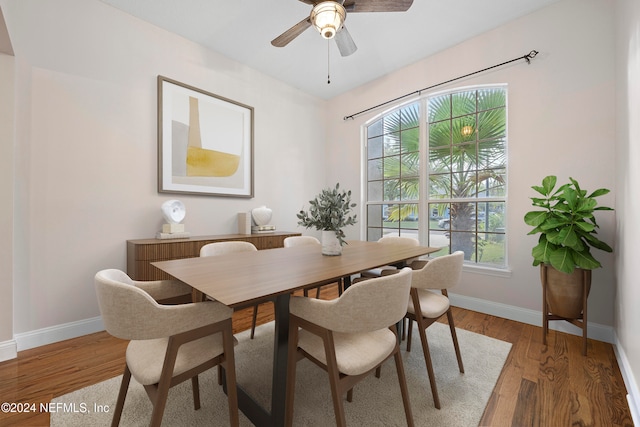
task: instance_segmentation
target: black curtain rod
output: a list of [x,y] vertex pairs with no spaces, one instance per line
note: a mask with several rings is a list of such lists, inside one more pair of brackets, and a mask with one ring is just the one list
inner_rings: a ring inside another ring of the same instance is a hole
[[467,74],[442,82],[424,88],[401,96],[377,105],[345,117],[342,119],[346,121],[364,113],[397,101],[404,98],[408,97],[439,86],[474,75],[480,73],[523,59],[529,64],[531,59],[535,57],[540,52],[533,50],[525,55],[502,63]]

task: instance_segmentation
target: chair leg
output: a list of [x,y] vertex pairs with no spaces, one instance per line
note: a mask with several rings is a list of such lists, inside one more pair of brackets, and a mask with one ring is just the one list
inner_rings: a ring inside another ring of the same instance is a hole
[[194,404],[194,410],[199,410],[201,406],[199,388],[199,384],[198,375],[196,375],[191,379],[192,383],[192,387]]
[[258,304],[256,304],[255,306],[254,304],[253,311],[252,322],[250,338],[253,339],[255,331],[257,320]]
[[155,395],[155,399],[152,401],[153,407],[151,418],[149,425],[151,427],[160,427],[166,405],[166,401],[168,396],[168,392],[170,387],[170,376],[166,381],[161,377],[160,383],[153,385],[148,385],[144,388],[154,388],[156,389],[154,393],[148,392],[149,395]]
[[424,329],[422,323],[419,319],[417,320],[424,356],[427,370],[434,402],[434,406],[438,409],[440,409],[440,403],[435,380],[435,376],[427,340],[426,331],[426,326]]
[[346,417],[343,404],[342,397],[339,391],[339,373],[334,358],[334,362],[328,364],[333,366],[328,366],[328,370],[330,383],[335,416],[336,420],[336,427],[346,427]]
[[454,346],[455,351],[459,367],[460,372],[464,374],[464,368],[456,333],[453,316],[450,307],[447,313],[447,317],[450,328]]
[[125,365],[125,369],[123,374],[123,378],[121,384],[113,417],[111,426],[115,427],[119,426],[124,404],[128,389],[131,377],[131,373],[127,365]]
[[394,356],[401,393],[408,427],[413,427],[414,424],[408,389],[402,360],[400,352],[397,346]]
[[330,384],[336,422],[336,427],[346,427],[346,419],[342,394],[340,391],[340,373],[337,365],[335,347],[331,333],[327,332],[326,336],[322,336],[325,349],[325,354],[327,362],[326,366]]

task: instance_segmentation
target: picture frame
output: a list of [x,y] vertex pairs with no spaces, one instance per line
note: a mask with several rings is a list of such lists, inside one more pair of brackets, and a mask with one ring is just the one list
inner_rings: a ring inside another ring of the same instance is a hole
[[159,75],[157,80],[158,88],[158,192],[249,198],[254,197],[254,161],[253,157],[254,129],[254,111],[252,107]]

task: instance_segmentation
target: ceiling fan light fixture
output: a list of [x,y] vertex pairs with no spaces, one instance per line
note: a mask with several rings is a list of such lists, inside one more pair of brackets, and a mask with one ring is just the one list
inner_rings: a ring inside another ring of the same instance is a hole
[[319,31],[323,38],[328,39],[332,39],[342,26],[346,17],[346,11],[342,5],[334,1],[324,1],[315,5],[311,11],[310,20],[314,27]]

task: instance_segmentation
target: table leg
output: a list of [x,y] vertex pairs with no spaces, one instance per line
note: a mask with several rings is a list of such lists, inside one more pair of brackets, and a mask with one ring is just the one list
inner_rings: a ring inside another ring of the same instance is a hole
[[272,385],[272,406],[271,411],[272,425],[277,426],[283,426],[285,418],[286,392],[287,376],[288,343],[289,327],[289,310],[290,294],[278,295],[274,303],[275,313],[274,355]]
[[[253,399],[239,384],[237,387],[239,408],[255,426],[284,426],[285,421],[288,347],[289,319],[289,308],[290,294],[285,294],[277,297],[274,302],[275,320],[274,347],[272,382],[271,409],[270,413]],[[226,381],[223,368],[223,389],[226,394]]]

